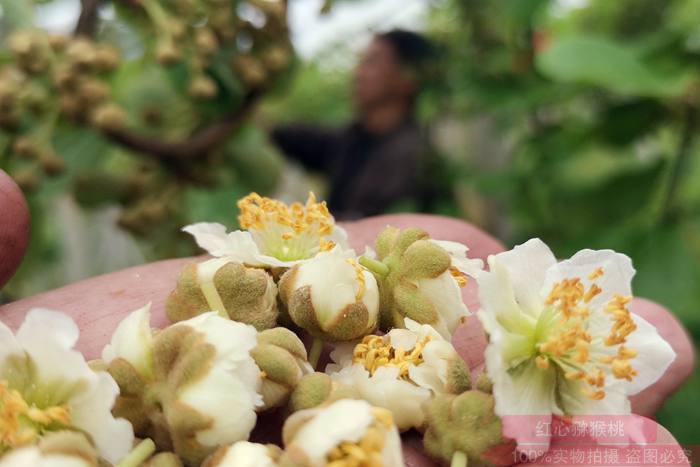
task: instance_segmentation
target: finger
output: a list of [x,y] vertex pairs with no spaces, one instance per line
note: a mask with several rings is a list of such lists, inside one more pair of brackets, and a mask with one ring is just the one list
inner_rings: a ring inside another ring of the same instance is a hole
[[[196,258],[183,258],[152,263],[92,278],[0,307],[0,315],[5,323],[16,329],[22,322],[27,311],[34,307],[42,307],[64,312],[72,316],[81,328],[81,335],[76,347],[89,358],[97,358],[117,325],[126,314],[148,303],[152,303],[152,326],[161,327],[167,324],[164,306],[167,296],[174,287],[178,276],[185,264],[196,260]],[[377,233],[389,223],[402,227],[417,225],[424,228],[437,238],[472,242],[483,255],[500,247],[499,243],[486,234],[464,222],[437,216],[409,215],[395,215],[372,218],[347,224],[346,227],[355,248],[362,252],[366,241],[373,243]]]
[[4,171],[0,170],[0,289],[7,282],[19,265],[28,244],[30,223],[28,206],[20,189],[15,183]]
[[631,310],[655,326],[660,335],[670,344],[676,354],[676,358],[663,376],[655,383],[631,398],[633,412],[641,415],[652,416],[660,409],[666,399],[680,388],[680,387],[692,374],[695,362],[695,354],[691,339],[684,327],[673,314],[657,303],[641,298],[636,298],[631,304]]

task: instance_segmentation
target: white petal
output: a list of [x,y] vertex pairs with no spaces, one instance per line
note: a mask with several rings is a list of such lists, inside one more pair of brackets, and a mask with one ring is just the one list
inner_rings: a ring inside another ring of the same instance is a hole
[[399,378],[399,369],[392,367],[379,367],[372,377],[362,365],[356,364],[330,375],[332,379],[350,387],[354,389],[356,397],[362,398],[374,406],[385,408],[392,412],[396,424],[402,432],[413,427],[422,427],[424,420],[424,414],[420,408],[424,402],[430,398],[431,394],[429,390],[418,386]]
[[428,388],[437,394],[444,393],[447,380],[447,374],[448,360],[455,358],[460,358],[450,342],[433,340],[427,344],[422,353],[424,362],[417,366],[413,366],[409,367],[409,375],[412,381],[422,387]]
[[413,330],[397,328],[394,328],[385,336],[394,348],[401,348],[407,351],[415,347],[419,339],[419,334]]
[[587,383],[580,381],[572,381],[564,378],[560,378],[559,394],[563,410],[568,415],[605,415],[630,414],[630,405],[624,385],[620,382],[616,381],[604,387],[606,394],[602,400],[594,400],[588,397],[583,393],[583,389],[588,387]]
[[515,295],[508,269],[502,264],[490,257],[491,268],[489,272],[482,272],[477,276],[479,299],[483,312],[491,314],[500,321],[504,321],[517,316],[521,315],[521,310],[515,300]]
[[489,258],[489,264],[495,261],[507,269],[515,299],[523,311],[534,316],[540,313],[543,301],[540,295],[540,291],[544,283],[547,269],[556,264],[556,259],[547,245],[539,239],[531,239],[523,244],[516,246],[512,250],[498,254]]
[[449,272],[445,272],[437,277],[429,279],[419,279],[417,282],[421,291],[436,307],[441,320],[433,326],[444,338],[449,340],[463,317],[469,316],[469,311],[462,299],[461,290],[452,276]]
[[227,448],[223,457],[211,467],[275,467],[275,463],[270,457],[268,448],[264,445],[245,441],[240,441]]
[[631,362],[638,375],[630,382],[625,381],[626,389],[628,395],[636,394],[660,379],[675,359],[676,355],[670,344],[661,337],[654,326],[638,315],[631,313],[632,318],[637,326],[636,330],[628,336],[625,346],[637,350],[639,354]]
[[356,443],[364,436],[368,427],[372,424],[374,419],[370,404],[365,401],[344,399],[333,403],[321,409],[311,409],[294,413],[293,418],[303,418],[310,413],[314,416],[298,430],[291,444],[306,453],[310,461],[310,467],[324,467],[326,463],[326,457],[331,450],[343,442]]
[[82,354],[72,349],[78,337],[78,329],[75,323],[67,316],[57,312],[41,309],[33,309],[28,314],[16,335],[17,341],[31,359],[37,370],[39,380],[43,383],[50,384],[56,391],[59,384],[72,385],[80,380],[92,382],[96,379],[95,374],[88,366]]
[[401,467],[405,465],[403,457],[403,453],[401,441],[398,431],[394,426],[385,434],[385,444],[382,453],[382,457],[383,465],[387,467]]
[[150,303],[143,307],[132,312],[119,324],[114,333],[109,344],[103,349],[102,358],[107,364],[116,358],[122,358],[129,362],[144,376],[150,375],[152,371],[152,332],[150,324]]
[[349,250],[350,248],[348,241],[348,236],[347,231],[338,225],[334,225],[332,233],[326,239],[332,241],[342,250]]
[[206,341],[216,347],[217,351],[215,363],[223,361],[243,361],[250,358],[250,352],[257,344],[257,332],[253,326],[230,320],[222,317],[214,312],[207,312],[176,324],[176,326],[188,326],[203,334]]
[[226,227],[218,223],[197,223],[183,227],[181,231],[191,234],[195,239],[198,246],[214,256],[223,256],[229,253],[230,247],[228,241]]
[[592,281],[587,277],[599,267],[602,267],[604,274],[594,281],[603,290],[589,302],[589,308],[595,308],[613,299],[616,294],[626,296],[631,295],[631,282],[635,272],[629,257],[611,250],[581,250],[569,259],[559,263],[548,270],[544,285],[541,290],[541,294],[546,297],[550,292],[554,284],[565,278],[580,278],[585,288],[589,287]]
[[0,374],[2,373],[3,367],[7,358],[12,355],[23,355],[24,351],[23,350],[17,341],[11,329],[8,328],[4,323],[0,322]]
[[134,439],[132,425],[124,419],[115,419],[112,415],[111,410],[120,388],[107,372],[97,372],[97,382],[86,391],[79,393],[68,402],[71,409],[71,420],[74,425],[89,434],[101,456],[114,465],[125,456],[132,448]]
[[256,422],[255,404],[262,401],[252,397],[250,387],[243,381],[230,372],[219,366],[214,366],[205,377],[193,384],[188,385],[180,392],[178,400],[194,409],[200,413],[211,418],[213,422],[211,428],[198,432],[196,438],[199,443],[205,446],[215,446],[227,444],[247,439]]
[[457,242],[431,239],[430,241],[446,250],[452,259],[452,266],[456,267],[459,271],[472,277],[475,277],[483,268],[483,261],[480,259],[471,259],[466,256],[469,249],[466,245]]

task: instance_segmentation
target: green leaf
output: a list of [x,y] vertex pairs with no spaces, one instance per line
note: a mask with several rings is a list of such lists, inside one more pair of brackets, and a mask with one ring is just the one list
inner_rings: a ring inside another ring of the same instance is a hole
[[604,37],[586,36],[574,36],[557,39],[552,45],[537,56],[536,64],[540,72],[553,80],[568,83],[586,84],[604,88],[616,93],[654,97],[677,97],[684,92],[687,81],[687,75],[669,77],[660,75],[642,61],[637,50],[632,47]]

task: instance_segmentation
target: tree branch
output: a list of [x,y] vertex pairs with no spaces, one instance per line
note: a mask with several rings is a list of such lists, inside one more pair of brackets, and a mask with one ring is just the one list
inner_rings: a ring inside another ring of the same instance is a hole
[[248,113],[252,108],[260,95],[261,91],[250,91],[245,96],[240,106],[234,112],[215,123],[198,131],[185,140],[179,141],[163,141],[154,139],[150,136],[146,136],[135,133],[128,129],[104,130],[104,134],[113,141],[135,151],[148,154],[160,159],[173,160],[184,160],[193,158],[207,152],[221,143],[237,128],[243,123]]
[[82,0],[82,9],[74,30],[74,36],[80,36],[92,37],[95,35],[97,24],[97,17],[100,0]]

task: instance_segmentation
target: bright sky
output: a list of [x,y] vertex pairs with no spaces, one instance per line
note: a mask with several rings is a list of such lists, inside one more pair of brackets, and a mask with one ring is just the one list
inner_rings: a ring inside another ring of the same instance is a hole
[[[342,44],[351,50],[361,48],[371,36],[371,31],[389,29],[393,27],[402,27],[410,29],[422,29],[430,0],[358,0],[338,2],[328,15],[318,15],[324,0],[290,0],[289,19],[293,42],[299,54],[306,59],[312,59],[332,45]],[[80,10],[80,0],[58,0],[38,6],[38,18],[41,26],[56,32],[66,32],[72,29]]]

